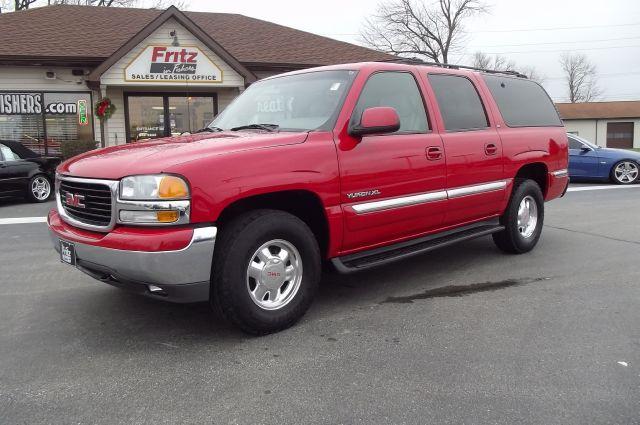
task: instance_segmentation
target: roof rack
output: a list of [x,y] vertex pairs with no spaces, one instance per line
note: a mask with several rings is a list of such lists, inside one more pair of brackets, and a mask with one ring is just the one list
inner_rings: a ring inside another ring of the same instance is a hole
[[514,76],[521,78],[527,79],[527,76],[517,71],[503,70],[505,71],[479,68],[465,65],[461,65],[444,63],[430,62],[424,61],[418,58],[406,58],[398,57],[398,58],[376,61],[379,62],[400,63],[418,65],[422,65],[438,67],[450,69],[465,69],[483,72],[493,74],[502,74]]

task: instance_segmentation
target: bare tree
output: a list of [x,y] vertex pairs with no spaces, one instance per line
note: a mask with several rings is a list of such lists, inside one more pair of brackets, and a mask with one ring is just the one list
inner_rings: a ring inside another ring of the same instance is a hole
[[133,7],[138,5],[140,1],[134,0],[49,0],[49,5],[82,5],[91,6],[114,7]]
[[527,78],[540,84],[544,82],[545,78],[535,67],[530,65],[520,66],[514,61],[503,56],[499,55],[491,56],[478,50],[474,55],[472,65],[477,68],[487,69],[499,71],[516,71],[526,76]]
[[15,0],[14,3],[14,9],[15,11],[24,10],[28,9],[30,5],[36,2],[38,0]]
[[[188,0],[11,0],[14,5],[14,10],[21,10],[28,9],[30,5],[37,3],[40,5],[78,5],[91,6],[114,7],[143,7],[159,9],[165,9],[172,4],[180,9],[187,9],[189,2]],[[1,0],[0,5],[3,5],[2,10],[9,9],[8,4],[4,5]],[[4,0],[6,4],[8,0]]]
[[537,82],[539,84],[543,85],[546,79],[545,75],[539,73],[537,69],[534,66],[528,65],[523,67],[517,70],[524,75],[530,80]]
[[516,63],[512,60],[508,59],[504,56],[498,55],[491,56],[487,54],[477,50],[473,57],[473,66],[478,68],[495,70],[500,71],[514,71],[516,67]]
[[481,0],[439,0],[432,2],[425,0],[390,0],[379,5],[376,14],[366,19],[361,33],[361,37],[365,44],[382,51],[399,56],[422,57],[437,63],[447,63],[450,53],[460,44],[464,31],[463,21],[471,16],[487,12],[488,8]]
[[601,91],[597,84],[597,69],[589,60],[585,54],[577,53],[564,53],[561,57],[560,62],[565,75],[567,85],[569,101],[572,103],[581,102],[587,102],[595,100],[601,95]]

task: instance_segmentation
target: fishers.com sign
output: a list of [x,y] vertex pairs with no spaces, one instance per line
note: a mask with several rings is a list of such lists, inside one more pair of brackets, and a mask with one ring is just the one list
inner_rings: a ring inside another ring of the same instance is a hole
[[221,69],[196,46],[147,46],[125,69],[125,80],[133,82],[147,82],[164,83],[183,82],[206,83],[221,83],[223,78]]
[[78,111],[77,103],[53,102],[43,105],[42,93],[4,93],[0,95],[0,115],[34,115],[41,114],[44,109],[44,114],[75,115]]

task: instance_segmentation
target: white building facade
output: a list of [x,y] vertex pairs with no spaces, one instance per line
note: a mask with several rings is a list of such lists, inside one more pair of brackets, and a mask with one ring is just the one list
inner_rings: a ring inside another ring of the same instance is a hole
[[640,101],[622,101],[618,102],[594,102],[570,104],[556,104],[568,132],[575,134],[599,146],[628,149],[640,149]]

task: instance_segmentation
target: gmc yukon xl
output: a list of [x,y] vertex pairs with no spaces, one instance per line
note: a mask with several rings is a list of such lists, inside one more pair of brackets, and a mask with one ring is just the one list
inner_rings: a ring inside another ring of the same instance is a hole
[[553,103],[540,85],[516,75],[456,68],[394,63],[360,63],[310,69],[267,78],[252,85],[199,133],[95,150],[60,164],[55,183],[57,206],[47,217],[51,236],[61,260],[106,283],[159,299],[176,302],[209,301],[224,317],[246,332],[262,335],[292,326],[307,311],[317,290],[323,263],[332,264],[339,272],[350,273],[381,265],[461,241],[491,235],[500,250],[517,255],[532,250],[541,236],[545,202],[563,196],[568,184],[567,136]]

